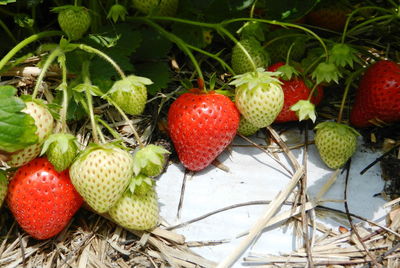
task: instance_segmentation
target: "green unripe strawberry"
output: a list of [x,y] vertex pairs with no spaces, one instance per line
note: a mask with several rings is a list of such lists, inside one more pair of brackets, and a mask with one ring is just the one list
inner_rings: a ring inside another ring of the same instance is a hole
[[[250,56],[257,68],[260,67],[266,67],[270,62],[270,58],[267,52],[262,46],[260,42],[254,38],[250,38],[248,39],[244,39],[234,46],[232,50],[231,63],[232,67],[236,74],[242,74],[247,72],[254,71],[253,65],[249,57]],[[248,55],[243,51],[245,50],[247,51]]]
[[133,173],[133,157],[127,152],[113,145],[97,145],[93,144],[80,153],[70,168],[70,174],[71,180],[76,189],[92,209],[99,213],[107,212],[117,201],[121,197],[129,183]]
[[113,101],[126,113],[132,115],[137,115],[141,114],[144,110],[147,100],[147,90],[146,85],[152,84],[152,81],[148,78],[131,75],[125,78],[114,83],[114,84],[108,93]]
[[133,6],[137,9],[143,13],[147,15],[150,14],[162,16],[174,16],[176,13],[178,7],[179,1],[177,0],[133,0]]
[[[143,180],[147,180],[151,179],[142,175],[140,175],[132,179],[133,187],[128,187],[127,191],[122,196],[109,211],[109,214],[114,221],[123,227],[135,230],[148,230],[154,228],[157,224],[159,220],[159,210],[156,191],[151,183],[141,182]],[[136,179],[140,182],[135,182]]]
[[282,109],[284,101],[284,94],[281,86],[281,82],[276,77],[280,74],[276,72],[267,72],[262,68],[258,68],[257,72],[247,73],[235,76],[235,80],[231,84],[236,86],[235,104],[242,115],[247,121],[255,127],[262,128],[269,126],[276,118]]
[[253,125],[243,117],[241,117],[238,130],[238,133],[244,136],[250,136],[255,134],[259,129],[260,128],[256,127]]
[[266,49],[269,53],[271,57],[272,62],[286,61],[287,55],[290,48],[291,48],[290,55],[290,59],[297,61],[301,60],[306,50],[306,37],[299,32],[294,30],[288,29],[280,29],[272,32],[267,35],[267,44]]
[[10,158],[7,162],[8,165],[12,167],[19,167],[29,162],[35,158],[40,154],[41,148],[44,141],[51,133],[53,129],[54,123],[53,118],[51,114],[45,106],[36,102],[29,101],[25,103],[26,107],[22,111],[30,115],[34,119],[37,129],[35,133],[38,137],[38,142],[12,154]]
[[342,167],[354,153],[356,151],[357,143],[357,138],[360,134],[350,126],[333,122],[324,122],[319,124],[314,128],[316,129],[315,142],[316,146],[322,159],[327,166],[333,169],[336,169]]
[[170,153],[165,149],[161,147],[151,144],[150,144],[142,148],[135,154],[134,159],[134,172],[137,176],[140,173],[150,177],[158,176],[164,168],[165,162],[165,154]]
[[48,139],[44,142],[41,154],[46,153],[48,160],[52,163],[54,167],[57,172],[61,172],[68,168],[72,163],[78,152],[78,144],[75,136],[70,134],[60,133],[50,135]]
[[77,6],[67,5],[65,6],[57,7],[51,10],[54,12],[58,12],[58,22],[60,27],[70,40],[77,40],[81,38],[86,33],[90,26],[91,22],[91,17],[88,9],[82,6]]
[[8,180],[6,176],[3,171],[0,171],[0,209],[1,207],[3,202],[6,196],[8,187]]

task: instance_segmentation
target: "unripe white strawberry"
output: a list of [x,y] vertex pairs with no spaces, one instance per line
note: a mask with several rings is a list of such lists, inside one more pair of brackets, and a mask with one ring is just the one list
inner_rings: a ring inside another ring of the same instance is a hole
[[114,84],[108,93],[113,101],[126,113],[132,115],[140,115],[143,111],[145,107],[147,99],[147,90],[146,85],[152,84],[152,81],[148,78],[131,75],[125,78],[114,83]]
[[100,214],[108,211],[122,195],[128,185],[133,175],[133,157],[126,151],[113,145],[91,145],[82,152],[75,160],[70,169],[70,174],[71,180],[77,190],[91,208]]
[[44,141],[51,133],[53,129],[54,125],[54,120],[51,114],[46,107],[42,105],[32,101],[26,102],[26,107],[22,111],[30,115],[34,119],[37,129],[35,133],[38,137],[38,142],[12,154],[11,155],[10,160],[7,161],[7,164],[12,167],[18,167],[24,165],[32,160],[37,157],[40,153],[42,145]]
[[253,125],[243,117],[241,117],[238,130],[238,133],[244,136],[250,136],[256,133],[259,129],[260,128],[256,127]]
[[[129,187],[126,191],[113,207],[108,211],[113,220],[123,227],[135,230],[148,230],[154,228],[157,224],[159,220],[159,210],[156,192],[151,182],[150,184],[145,182],[139,183],[143,180],[152,181],[151,179],[143,175],[140,175],[132,179],[135,187]],[[140,182],[134,182],[136,179]]]
[[357,138],[360,134],[354,129],[350,126],[334,122],[324,122],[319,124],[314,128],[316,129],[315,142],[316,146],[322,159],[327,166],[333,169],[336,169],[342,167],[354,153],[357,147]]
[[281,82],[276,78],[280,74],[276,72],[266,72],[263,68],[259,68],[256,72],[251,72],[236,76],[234,81],[230,83],[236,86],[235,104],[244,118],[255,127],[262,128],[269,126],[276,118],[282,109],[284,102],[284,94],[281,86]]

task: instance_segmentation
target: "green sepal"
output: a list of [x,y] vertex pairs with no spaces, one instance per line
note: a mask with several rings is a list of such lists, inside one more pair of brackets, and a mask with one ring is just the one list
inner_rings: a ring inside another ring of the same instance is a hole
[[240,36],[241,40],[242,39],[254,38],[261,42],[265,41],[264,27],[261,23],[253,21],[251,21],[244,23],[244,24],[237,32]]
[[329,82],[333,81],[337,83],[339,82],[339,78],[342,76],[339,70],[335,64],[327,62],[323,62],[319,64],[318,65],[312,74],[312,78],[317,81],[315,82],[318,84],[324,82],[331,83]]
[[111,152],[116,149],[118,148],[124,150],[128,150],[124,147],[119,145],[120,142],[118,140],[117,143],[114,142],[103,144],[90,143],[87,147],[78,154],[76,158],[79,158],[80,160],[84,160],[90,153],[96,150],[101,150]]
[[326,122],[319,123],[319,124],[315,126],[314,130],[316,130],[326,128],[333,128],[337,130],[337,134],[338,133],[342,135],[348,135],[349,131],[356,136],[361,136],[361,134],[352,127],[351,127],[348,125],[330,121],[326,121]]
[[131,194],[144,195],[148,191],[152,189],[155,183],[153,179],[147,176],[142,174],[138,174],[137,176],[132,177],[132,178],[128,187],[127,188],[127,192]]
[[70,41],[63,37],[60,39],[59,46],[64,53],[73,51],[74,50],[78,48],[80,46],[77,44],[71,44]]
[[246,84],[248,89],[250,90],[254,88],[256,88],[261,85],[264,85],[265,88],[275,87],[279,87],[283,83],[276,77],[279,77],[281,73],[279,72],[269,72],[264,70],[266,69],[262,68],[256,68],[258,69],[254,72],[249,72],[242,74],[234,76],[234,80],[228,84],[238,87],[242,85]]
[[147,171],[149,170],[158,169],[160,172],[164,165],[165,159],[164,155],[170,153],[169,151],[159,146],[154,145],[150,144],[142,148],[135,154],[133,164],[133,170],[135,175],[139,175],[139,173],[143,173],[149,176],[155,176],[159,174],[146,174],[151,172]]
[[67,9],[78,11],[82,11],[80,10],[84,9],[86,10],[87,8],[82,6],[66,5],[62,6],[60,6],[52,8],[50,11],[56,13],[60,13],[64,11],[65,10],[69,10]]
[[6,185],[8,184],[8,180],[6,171],[4,170],[0,170],[0,184],[5,183]]
[[330,51],[330,56],[329,61],[337,66],[344,67],[348,65],[352,68],[353,68],[353,63],[358,60],[355,54],[356,52],[353,48],[346,44],[335,44]]
[[107,16],[107,19],[111,19],[115,24],[120,19],[125,22],[126,16],[128,13],[127,9],[122,5],[118,4],[114,4],[110,9]]
[[299,121],[300,121],[311,119],[314,123],[316,119],[315,105],[308,100],[299,100],[298,102],[290,107],[290,110],[295,112],[299,119]]
[[299,75],[299,73],[294,67],[287,64],[286,64],[284,65],[283,65],[277,69],[277,71],[282,73],[281,74],[282,79],[287,81],[293,79],[291,78]]
[[89,90],[90,94],[94,96],[101,96],[105,94],[100,90],[99,86],[87,84],[83,83],[84,84],[79,84],[75,86],[72,90],[73,90],[77,92],[82,92],[80,93],[87,91],[85,90]]
[[56,134],[51,134],[45,141],[43,144],[42,150],[40,154],[40,155],[44,155],[47,151],[48,150],[50,145],[57,142],[61,149],[62,154],[63,153],[67,152],[69,145],[71,141],[78,147],[79,147],[78,141],[74,135],[65,133],[54,133]]
[[125,78],[115,82],[111,89],[107,92],[107,94],[111,94],[118,91],[129,92],[133,91],[135,86],[140,87],[153,84],[153,82],[148,78],[139,76],[131,75]]

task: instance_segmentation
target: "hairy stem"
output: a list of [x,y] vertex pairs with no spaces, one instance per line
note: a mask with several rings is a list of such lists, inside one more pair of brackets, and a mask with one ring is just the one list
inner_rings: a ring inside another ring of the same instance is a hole
[[59,61],[61,66],[62,72],[62,82],[61,86],[63,93],[62,106],[60,112],[61,132],[66,132],[67,128],[66,120],[68,108],[68,97],[67,78],[67,71],[65,55],[61,55],[60,57],[59,55]]
[[4,67],[12,57],[16,54],[22,49],[29,44],[42,38],[54,36],[59,36],[63,35],[63,32],[59,31],[46,31],[48,32],[43,32],[36,34],[33,35],[25,39],[19,43],[4,56],[0,61],[0,73]]
[[97,49],[85,44],[79,44],[78,46],[80,49],[90,53],[96,54],[97,55],[104,59],[112,65],[117,72],[121,77],[123,79],[127,78],[126,77],[125,73],[123,71],[120,67],[113,59],[103,52]]
[[60,47],[58,47],[52,51],[49,55],[45,62],[37,79],[34,90],[32,94],[32,98],[35,99],[37,95],[41,84],[44,79],[46,73],[48,69],[54,60],[63,53]]

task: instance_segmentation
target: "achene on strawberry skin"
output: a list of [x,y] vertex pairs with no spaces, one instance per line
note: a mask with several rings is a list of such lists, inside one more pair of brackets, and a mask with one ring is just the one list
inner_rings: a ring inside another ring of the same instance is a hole
[[235,136],[239,125],[240,115],[234,103],[226,96],[213,92],[205,93],[198,89],[192,89],[191,91],[182,95],[174,101],[170,107],[168,114],[168,123],[169,133],[179,157],[184,166],[190,170],[197,171],[204,169],[229,145]]

